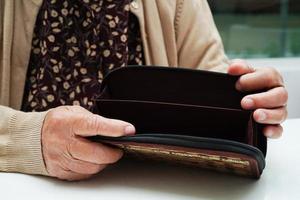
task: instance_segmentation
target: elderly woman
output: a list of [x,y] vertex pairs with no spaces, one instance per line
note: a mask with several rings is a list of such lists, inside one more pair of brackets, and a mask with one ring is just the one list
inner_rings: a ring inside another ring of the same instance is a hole
[[93,135],[116,136],[130,135],[135,133],[134,126],[126,122],[106,118],[92,114],[95,105],[93,101],[97,96],[103,77],[113,69],[130,65],[154,65],[191,68],[227,72],[233,75],[242,75],[236,85],[237,89],[250,92],[268,88],[267,92],[248,95],[241,102],[243,109],[255,109],[254,117],[256,121],[265,125],[264,133],[267,137],[278,138],[282,132],[280,124],[286,117],[287,92],[284,88],[281,76],[273,69],[269,68],[254,70],[241,60],[229,62],[225,56],[221,40],[217,31],[208,5],[206,0],[10,0],[0,0],[0,113],[0,171],[45,175],[68,180],[78,180],[87,178],[122,158],[121,150],[88,141],[84,137]]

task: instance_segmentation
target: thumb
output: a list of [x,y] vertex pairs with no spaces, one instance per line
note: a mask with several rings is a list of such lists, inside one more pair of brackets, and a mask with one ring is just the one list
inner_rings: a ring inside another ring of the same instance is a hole
[[94,114],[90,114],[82,115],[75,117],[75,120],[71,121],[73,122],[73,133],[79,136],[87,137],[90,136],[94,136],[98,135],[112,137],[119,137],[127,135],[132,135],[136,133],[135,127],[131,124],[120,120],[110,119]]
[[234,60],[233,59],[228,69],[228,74],[236,76],[238,76],[254,72],[256,70],[249,66],[249,65],[245,60],[237,59]]

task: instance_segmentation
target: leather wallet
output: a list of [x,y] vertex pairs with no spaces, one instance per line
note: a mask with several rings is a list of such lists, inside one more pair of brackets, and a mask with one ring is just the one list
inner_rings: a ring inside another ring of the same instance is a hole
[[236,90],[235,85],[238,78],[227,74],[189,69],[151,66],[131,66],[117,69],[109,73],[102,82],[101,95],[97,100],[97,106],[96,113],[105,117],[122,120],[132,123],[136,128],[136,135],[115,138],[98,136],[90,137],[92,141],[100,142],[123,149],[126,154],[139,158],[183,164],[217,171],[230,173],[248,177],[259,178],[265,166],[265,160],[267,145],[267,141],[262,132],[262,126],[253,121],[253,111],[247,111],[242,109],[240,104],[241,100],[246,94]]

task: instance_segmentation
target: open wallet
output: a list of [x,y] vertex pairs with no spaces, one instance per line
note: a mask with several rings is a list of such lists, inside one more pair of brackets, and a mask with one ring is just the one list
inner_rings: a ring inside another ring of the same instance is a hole
[[265,167],[265,160],[267,145],[267,140],[262,133],[262,126],[255,122],[253,118],[253,111],[246,111],[241,108],[241,99],[248,94],[236,91],[235,84],[239,77],[231,76],[227,74],[189,69],[151,66],[130,66],[114,70],[107,75],[102,82],[101,95],[97,100],[97,108],[95,112],[104,117],[123,120],[133,124],[137,130],[135,135],[115,138],[111,137],[96,136],[89,138],[93,141],[115,146],[122,149],[128,155],[143,159],[149,159],[187,165],[254,178],[259,178]]

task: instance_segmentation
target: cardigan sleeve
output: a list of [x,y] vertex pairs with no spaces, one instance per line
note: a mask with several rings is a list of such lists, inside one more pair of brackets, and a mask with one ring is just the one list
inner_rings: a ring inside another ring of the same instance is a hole
[[[4,1],[2,0],[0,0],[0,41],[2,41],[3,35],[3,25],[4,11]],[[1,55],[1,51],[0,53]]]
[[226,69],[229,63],[227,56],[225,54],[224,49],[221,38],[217,29],[215,25],[211,11],[207,2],[207,0],[189,0],[187,1],[183,0],[178,4],[177,15],[175,22],[175,24],[177,35],[177,40],[178,58],[179,66],[190,67],[205,70],[209,70],[222,72],[226,72]]
[[10,108],[4,106],[0,106],[0,171],[7,172],[17,172],[22,173],[44,175],[48,175],[43,159],[42,153],[41,140],[41,131],[44,118],[45,118],[46,112],[36,113],[26,113],[19,111],[14,110]]

